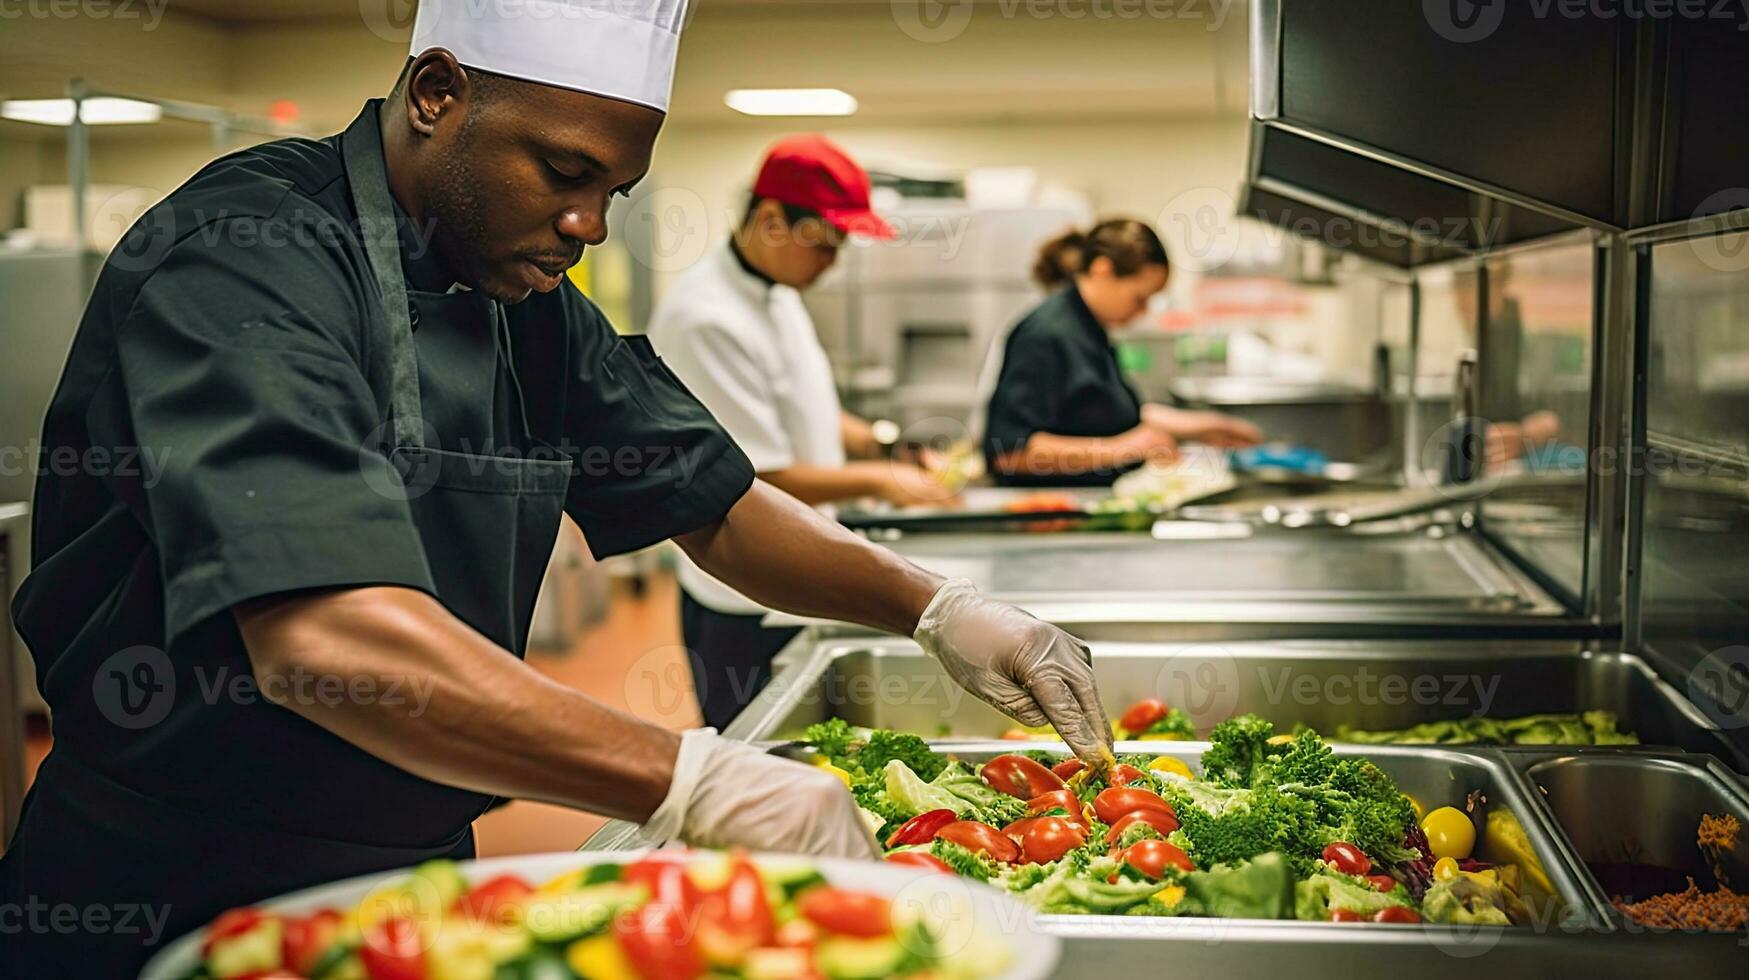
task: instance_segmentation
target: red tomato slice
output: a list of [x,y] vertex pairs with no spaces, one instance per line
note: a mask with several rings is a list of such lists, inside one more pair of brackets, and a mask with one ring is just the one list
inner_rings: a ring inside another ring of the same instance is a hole
[[1117,764],[1110,769],[1108,780],[1111,786],[1123,786],[1143,776],[1142,770],[1127,764]]
[[1367,874],[1371,867],[1371,860],[1355,845],[1340,840],[1326,845],[1322,853],[1322,859],[1340,872],[1348,875],[1361,876]]
[[1027,757],[1013,754],[1004,754],[992,759],[983,766],[980,773],[985,782],[999,791],[1023,800],[1029,800],[1050,791],[1064,788],[1065,781],[1049,769]]
[[740,962],[754,948],[771,945],[776,939],[776,925],[763,880],[744,854],[737,853],[731,857],[730,876],[723,888],[705,898],[700,908],[699,945],[714,962]]
[[1078,758],[1070,758],[1057,763],[1051,767],[1051,771],[1061,779],[1067,780],[1082,770],[1086,768],[1086,764]]
[[923,868],[953,874],[952,868],[940,859],[929,853],[920,851],[900,851],[887,855],[885,859],[888,863]]
[[1177,818],[1170,804],[1158,795],[1145,789],[1129,787],[1112,787],[1101,792],[1096,796],[1093,804],[1096,816],[1104,823],[1113,823],[1122,816],[1138,809],[1154,809]]
[[1413,909],[1403,906],[1389,906],[1375,914],[1372,921],[1380,923],[1414,924],[1423,921],[1418,913]]
[[797,909],[803,917],[830,933],[860,938],[873,938],[888,935],[892,930],[890,903],[886,898],[827,886],[819,886],[804,891],[797,899]]
[[977,821],[962,820],[950,823],[937,832],[936,837],[966,848],[976,853],[983,853],[1002,863],[1013,863],[1020,858],[1020,847],[1011,839],[995,828]]
[[688,980],[704,972],[704,960],[695,943],[693,914],[700,900],[698,888],[692,882],[683,863],[644,859],[626,868],[625,880],[651,886],[652,897],[649,902],[615,918],[612,930],[627,959],[642,976]]
[[1149,839],[1137,842],[1123,852],[1122,861],[1136,869],[1152,880],[1159,880],[1167,867],[1175,867],[1187,872],[1195,870],[1194,864],[1180,848],[1161,840]]
[[1358,913],[1344,909],[1331,909],[1328,914],[1328,921],[1335,922],[1359,922],[1366,921],[1365,917]]
[[515,875],[505,874],[487,880],[457,899],[453,910],[457,915],[480,922],[510,923],[514,918],[514,907],[524,901],[533,891],[532,887]]
[[287,968],[299,975],[308,975],[333,944],[338,933],[342,917],[338,910],[326,909],[306,917],[284,916],[282,939],[282,961]]
[[1068,819],[1086,825],[1085,807],[1071,790],[1063,789],[1049,792],[1029,800],[1027,806],[1028,815],[1048,815],[1049,811],[1056,809],[1063,810]]
[[1107,844],[1115,844],[1121,837],[1124,831],[1136,823],[1142,823],[1152,827],[1163,836],[1171,834],[1179,828],[1179,824],[1174,814],[1153,809],[1141,809],[1125,814],[1112,824],[1106,839]]
[[409,919],[396,917],[382,921],[367,933],[358,951],[361,963],[369,980],[425,980],[426,966],[422,936],[416,924]]
[[957,820],[958,816],[953,810],[944,808],[925,812],[907,821],[891,834],[887,841],[887,847],[894,847],[927,843],[932,840],[939,829]]
[[1366,875],[1366,880],[1378,891],[1382,893],[1389,893],[1395,890],[1398,884],[1397,880],[1392,875]]
[[1083,845],[1086,841],[1085,831],[1078,825],[1059,817],[1047,816],[1033,819],[1031,827],[1026,830],[1022,840],[1022,855],[1027,863],[1044,864],[1057,860],[1070,851]]
[[217,917],[209,927],[202,948],[203,958],[209,955],[214,944],[219,940],[247,932],[264,920],[265,916],[259,909],[247,907],[228,910]]
[[1142,734],[1154,724],[1167,716],[1169,708],[1162,700],[1150,698],[1139,701],[1129,707],[1121,717],[1119,723],[1121,727],[1131,734]]

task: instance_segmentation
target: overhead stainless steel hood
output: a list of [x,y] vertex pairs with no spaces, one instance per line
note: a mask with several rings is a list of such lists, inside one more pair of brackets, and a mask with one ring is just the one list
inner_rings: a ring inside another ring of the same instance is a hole
[[1749,109],[1739,95],[1749,84],[1749,17],[1740,10],[1712,19],[1605,16],[1596,10],[1489,0],[1407,3],[1397,0],[1255,0],[1252,22],[1251,152],[1238,211],[1339,250],[1403,269],[1585,228],[1614,232],[1749,206],[1749,191],[1740,187],[1745,158],[1740,135],[1749,124]]

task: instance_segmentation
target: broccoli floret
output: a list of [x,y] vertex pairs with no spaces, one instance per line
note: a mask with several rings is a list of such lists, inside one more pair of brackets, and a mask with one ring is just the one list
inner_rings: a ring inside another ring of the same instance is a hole
[[1141,840],[1150,839],[1163,839],[1161,834],[1153,827],[1147,824],[1138,822],[1126,828],[1117,841],[1115,846],[1120,849],[1127,848]]
[[846,768],[840,760],[844,760],[851,753],[853,744],[857,739],[857,733],[843,718],[834,718],[827,721],[808,726],[803,733],[803,740],[814,746],[819,752],[841,768]]
[[1190,843],[1188,851],[1199,867],[1241,862],[1272,851],[1283,852],[1296,876],[1308,875],[1325,842],[1314,803],[1264,785],[1252,791],[1245,799],[1231,799],[1218,817],[1190,803],[1177,808],[1181,836]]
[[1210,735],[1211,746],[1202,757],[1204,780],[1221,786],[1243,787],[1252,785],[1254,772],[1266,757],[1267,742],[1275,733],[1271,723],[1255,715],[1244,715],[1219,723]]
[[1188,739],[1194,739],[1196,734],[1195,727],[1189,716],[1177,707],[1172,707],[1164,717],[1157,721],[1141,734],[1158,735],[1173,735]]
[[877,730],[870,733],[866,741],[856,755],[856,761],[863,770],[872,771],[884,768],[887,762],[896,759],[903,762],[925,781],[933,780],[947,764],[946,760],[934,752],[927,741],[916,735],[882,730]]
[[972,851],[962,846],[937,837],[931,844],[931,853],[948,865],[956,874],[988,882],[1002,870],[997,862],[990,858]]
[[1319,785],[1329,782],[1332,773],[1338,764],[1335,755],[1316,733],[1308,729],[1300,731],[1283,751],[1269,758],[1267,765],[1267,779],[1278,784],[1295,783]]

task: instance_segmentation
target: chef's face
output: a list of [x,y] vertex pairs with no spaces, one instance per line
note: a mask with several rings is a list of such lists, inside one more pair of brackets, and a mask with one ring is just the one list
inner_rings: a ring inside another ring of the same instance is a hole
[[1079,277],[1077,285],[1084,301],[1099,322],[1109,328],[1129,323],[1144,312],[1150,298],[1165,288],[1170,270],[1165,265],[1148,263],[1129,275],[1118,274],[1109,258],[1102,256],[1094,259],[1086,273]]
[[750,227],[742,230],[759,236],[761,269],[776,282],[797,289],[808,288],[834,264],[846,236],[820,217],[809,215],[792,222],[786,217],[782,204],[767,198],[756,207]]
[[[408,81],[413,110],[429,117],[429,129],[419,130],[425,187],[417,189],[436,249],[456,279],[509,304],[557,287],[588,245],[599,245],[607,236],[607,212],[614,195],[625,195],[648,170],[653,144],[665,116],[652,109],[607,98],[462,70],[443,52],[416,60]],[[429,72],[420,72],[428,57],[435,59]]]

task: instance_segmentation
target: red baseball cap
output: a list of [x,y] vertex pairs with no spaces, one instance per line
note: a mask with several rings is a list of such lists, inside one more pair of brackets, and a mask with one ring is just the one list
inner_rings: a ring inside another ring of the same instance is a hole
[[867,173],[839,147],[817,133],[785,137],[770,148],[752,190],[756,196],[814,210],[839,231],[879,239],[892,239],[896,234],[893,228],[870,209],[870,179]]

